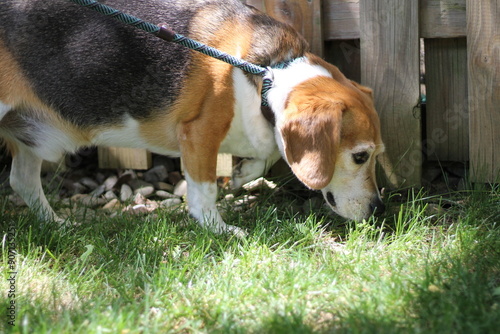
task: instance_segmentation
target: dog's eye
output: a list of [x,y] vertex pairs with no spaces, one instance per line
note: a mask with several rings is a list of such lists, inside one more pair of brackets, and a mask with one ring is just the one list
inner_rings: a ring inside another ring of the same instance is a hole
[[365,151],[364,151],[362,152],[361,152],[353,154],[353,159],[355,163],[359,165],[363,164],[368,161],[369,157],[369,153]]

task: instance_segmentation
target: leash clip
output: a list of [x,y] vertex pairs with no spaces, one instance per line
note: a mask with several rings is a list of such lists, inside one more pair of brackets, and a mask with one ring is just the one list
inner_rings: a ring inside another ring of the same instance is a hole
[[156,36],[160,38],[169,42],[173,42],[174,38],[175,38],[176,34],[166,23],[161,23],[159,25],[158,24],[159,30]]

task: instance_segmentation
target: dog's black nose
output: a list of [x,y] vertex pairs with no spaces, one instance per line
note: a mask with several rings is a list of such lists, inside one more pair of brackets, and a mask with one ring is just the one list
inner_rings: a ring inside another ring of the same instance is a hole
[[377,197],[377,198],[370,203],[370,209],[373,215],[377,217],[381,216],[385,211],[386,208],[384,203]]

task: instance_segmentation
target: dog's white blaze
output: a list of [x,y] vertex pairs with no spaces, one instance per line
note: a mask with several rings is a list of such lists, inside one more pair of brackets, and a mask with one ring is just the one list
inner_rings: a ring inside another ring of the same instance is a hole
[[328,70],[318,65],[312,65],[305,61],[298,61],[293,63],[285,69],[273,69],[274,77],[274,85],[268,93],[268,100],[270,105],[275,113],[276,119],[276,125],[279,126],[283,121],[283,117],[282,113],[284,109],[286,101],[293,88],[303,82],[315,77],[320,76],[332,77]]
[[370,204],[373,199],[373,194],[369,189],[369,182],[373,182],[370,177],[372,165],[371,160],[362,165],[356,165],[352,159],[352,154],[364,150],[370,152],[370,159],[375,159],[374,146],[369,144],[360,144],[354,149],[343,152],[338,156],[333,177],[329,185],[321,190],[325,196],[328,191],[332,193],[336,203],[336,207],[332,207],[333,210],[342,216],[357,220],[363,219],[371,214]]
[[153,146],[141,137],[140,132],[140,123],[134,119],[130,115],[126,115],[124,121],[121,125],[114,128],[108,128],[101,131],[98,130],[92,140],[92,144],[97,145],[111,146],[131,148],[147,149],[153,152],[165,155],[176,157],[180,156],[180,152],[171,150],[166,150],[165,148]]
[[328,192],[332,193],[336,202],[336,207],[332,207],[333,210],[343,217],[348,217],[355,220],[361,219],[369,215],[369,206],[372,199],[370,194],[363,186],[367,175],[361,171],[353,175],[353,174],[348,171],[340,169],[335,173],[330,184],[322,190],[324,194]]
[[242,157],[265,159],[269,156],[276,150],[276,146],[272,127],[262,114],[261,109],[261,98],[253,85],[248,80],[244,74],[240,69],[235,69],[233,72],[235,104],[234,111],[234,117],[232,121],[230,129],[220,147],[220,152],[229,153]]

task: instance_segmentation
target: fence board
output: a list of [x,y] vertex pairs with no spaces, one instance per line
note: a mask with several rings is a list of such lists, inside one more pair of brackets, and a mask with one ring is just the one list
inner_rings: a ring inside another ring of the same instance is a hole
[[420,0],[420,36],[424,38],[441,38],[466,37],[466,0]]
[[121,168],[145,170],[152,167],[152,156],[149,151],[141,149],[122,148],[114,147],[98,147],[99,168],[110,168],[108,169]]
[[324,4],[323,8],[324,12],[324,34],[326,40],[336,40],[359,39],[360,35],[360,11],[359,0],[324,0]]
[[468,71],[468,80],[470,123],[470,132],[471,176],[473,180],[480,182],[499,182],[500,172],[500,68],[500,0],[467,0]]
[[469,161],[469,119],[467,95],[467,50],[465,37],[456,39],[425,39],[425,61],[426,71],[425,75],[427,96],[427,102],[426,123],[427,135],[424,142],[428,159],[444,161]]
[[218,154],[217,159],[217,164],[216,175],[219,177],[230,177],[232,174],[233,164],[232,159],[232,155],[230,154]]
[[323,43],[322,8],[321,0],[310,0],[306,1],[300,0],[247,0],[244,2],[264,12],[265,12],[276,19],[290,24],[306,38],[310,45],[312,52],[318,55],[323,55]]
[[[466,0],[420,0],[420,36],[424,38],[449,38],[464,37],[466,34],[466,4]],[[326,40],[333,40],[356,39],[360,39],[360,7],[359,0],[323,0],[324,4],[324,35]]]
[[407,186],[415,186],[421,183],[422,162],[421,141],[421,122],[419,112],[415,107],[419,100],[419,50],[418,13],[419,7],[417,1],[397,0],[361,0],[361,78],[362,83],[374,89],[376,107],[381,117],[381,121],[383,138],[386,144],[386,155],[380,160],[386,171],[395,174],[388,175],[390,181]]

